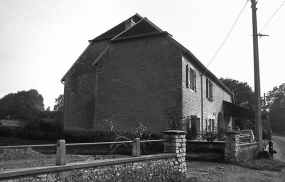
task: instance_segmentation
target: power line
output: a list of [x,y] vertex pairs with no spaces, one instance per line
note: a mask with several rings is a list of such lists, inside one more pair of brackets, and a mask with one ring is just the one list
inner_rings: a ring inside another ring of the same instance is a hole
[[261,30],[259,34],[260,34],[269,23],[275,15],[283,5],[285,2],[284,0],[283,2],[275,12],[271,17],[269,20]]
[[217,51],[211,60],[206,67],[207,68],[209,66],[216,56],[225,42],[232,31],[235,25],[240,17],[246,6],[249,0],[247,0],[247,1],[242,9],[233,25],[226,37]]

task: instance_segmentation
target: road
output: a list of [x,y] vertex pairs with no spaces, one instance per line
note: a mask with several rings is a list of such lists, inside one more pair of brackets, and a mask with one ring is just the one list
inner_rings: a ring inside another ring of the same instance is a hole
[[[239,166],[227,163],[199,162],[201,161],[187,161],[187,172],[188,182],[285,182],[285,168],[281,171],[271,171],[257,170],[246,168]],[[274,149],[278,152],[274,155],[274,159],[282,161],[285,161],[285,137],[281,136],[273,136],[274,145]]]
[[285,162],[285,138],[284,136],[280,136],[274,135],[273,138],[274,145],[273,143],[273,149],[277,151],[277,154],[274,155],[274,158],[281,161]]

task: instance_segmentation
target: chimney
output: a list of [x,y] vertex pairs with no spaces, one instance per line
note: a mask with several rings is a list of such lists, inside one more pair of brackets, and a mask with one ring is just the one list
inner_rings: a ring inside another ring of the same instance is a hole
[[125,23],[125,30],[133,26],[135,23],[132,19],[131,17],[130,19],[126,20]]

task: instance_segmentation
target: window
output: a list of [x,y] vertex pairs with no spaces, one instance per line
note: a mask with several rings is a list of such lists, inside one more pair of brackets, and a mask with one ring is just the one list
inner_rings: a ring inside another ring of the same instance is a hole
[[190,90],[196,91],[196,71],[188,67],[190,66],[186,65],[186,87],[192,89]]
[[192,69],[190,67],[190,89],[193,89],[191,90],[196,91],[196,72]]
[[208,100],[213,101],[214,97],[213,96],[213,83],[208,79],[206,79],[206,98],[208,98]]
[[192,131],[194,131],[198,133],[200,133],[200,118],[197,118],[196,114],[195,116],[191,116],[191,127]]
[[206,123],[207,129],[206,127],[206,132],[215,132],[216,130],[215,124],[215,120],[213,119],[206,119]]

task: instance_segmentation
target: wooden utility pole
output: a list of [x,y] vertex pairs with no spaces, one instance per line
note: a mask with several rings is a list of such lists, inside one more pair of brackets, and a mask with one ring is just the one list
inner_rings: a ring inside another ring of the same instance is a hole
[[255,135],[258,141],[259,145],[259,149],[261,152],[262,148],[262,126],[261,107],[261,102],[260,85],[260,81],[259,62],[258,41],[257,25],[257,21],[256,10],[257,10],[256,6],[256,2],[255,0],[251,0],[252,6],[251,5],[252,11],[252,15],[253,35],[253,40],[254,60],[254,71],[255,91]]

